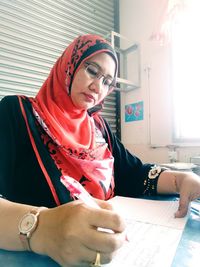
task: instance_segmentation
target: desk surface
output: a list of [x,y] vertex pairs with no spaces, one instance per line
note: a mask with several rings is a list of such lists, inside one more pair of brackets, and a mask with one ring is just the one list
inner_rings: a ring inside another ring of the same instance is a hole
[[48,257],[39,255],[31,252],[17,252],[0,250],[0,266],[3,267],[59,267],[59,265]]
[[[199,266],[200,239],[200,216],[194,214],[193,214],[192,210],[188,220],[181,239],[178,247],[171,267],[194,267]],[[16,252],[0,250],[0,266],[4,267],[58,267],[59,265],[49,258],[45,256],[38,255],[30,252]]]
[[178,247],[171,267],[177,267],[181,266],[182,267],[194,267],[199,266],[200,246],[200,216],[196,215],[191,212],[190,216],[188,220],[182,236]]

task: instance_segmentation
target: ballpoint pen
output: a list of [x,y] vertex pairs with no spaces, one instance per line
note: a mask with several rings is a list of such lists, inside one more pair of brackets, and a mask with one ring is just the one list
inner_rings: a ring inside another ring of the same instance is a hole
[[72,196],[72,197],[76,197],[76,198],[81,200],[87,205],[95,208],[100,209],[100,206],[96,203],[92,197],[78,181],[73,178],[69,176],[64,175],[61,177],[61,181],[64,186],[69,190]]
[[[69,190],[72,196],[72,197],[76,197],[76,198],[81,200],[87,205],[94,208],[100,209],[100,206],[96,203],[92,197],[78,181],[71,177],[66,175],[64,175],[61,177],[61,181],[64,186]],[[107,229],[99,227],[98,226],[98,230],[110,233],[114,233],[111,229]]]
[[[61,176],[61,181],[64,186],[68,189],[73,197],[77,197],[76,198],[81,200],[87,205],[94,208],[100,209],[100,206],[96,203],[92,197],[78,181],[71,177],[66,175],[62,175],[64,176]],[[110,233],[114,233],[114,231],[110,229],[106,229],[104,228],[98,227],[98,230]],[[130,241],[129,240],[126,233],[125,239],[126,241]]]

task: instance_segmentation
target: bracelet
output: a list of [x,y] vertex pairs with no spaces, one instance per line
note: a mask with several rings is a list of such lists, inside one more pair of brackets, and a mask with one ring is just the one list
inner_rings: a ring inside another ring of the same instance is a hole
[[154,165],[154,167],[153,165],[148,173],[148,177],[144,180],[144,186],[146,186],[145,190],[144,190],[143,194],[150,195],[156,195],[157,191],[157,181],[159,176],[161,172],[165,170],[166,169],[162,169],[160,166]]

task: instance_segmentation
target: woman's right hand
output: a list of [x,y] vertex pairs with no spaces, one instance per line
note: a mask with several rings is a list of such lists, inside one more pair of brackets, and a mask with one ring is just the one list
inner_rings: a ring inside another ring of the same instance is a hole
[[[112,209],[110,204],[104,201],[98,201],[98,205],[102,208],[98,209],[92,208],[87,206],[80,201],[77,200],[52,209],[41,211],[39,220],[39,224],[37,229],[31,238],[31,247],[36,253],[48,255],[62,266],[88,266],[93,262],[95,262],[97,252],[99,252],[101,256],[101,263],[104,264],[110,262],[115,251],[120,248],[125,240],[125,224],[122,218],[115,212],[110,209]],[[98,227],[110,229],[115,233],[111,233],[100,231],[96,231]]]

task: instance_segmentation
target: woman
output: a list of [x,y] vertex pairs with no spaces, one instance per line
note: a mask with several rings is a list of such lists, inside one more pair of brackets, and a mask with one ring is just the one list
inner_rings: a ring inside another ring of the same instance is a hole
[[[9,250],[31,250],[40,254],[48,255],[62,266],[88,266],[93,262],[95,267],[100,263],[108,263],[112,258],[114,253],[123,243],[125,239],[123,219],[113,211],[111,205],[105,201],[116,195],[136,197],[144,195],[154,195],[158,193],[180,193],[180,206],[175,216],[180,217],[185,216],[190,201],[200,196],[200,180],[195,174],[174,172],[162,169],[152,164],[144,164],[136,157],[129,153],[111,131],[106,121],[99,115],[104,99],[114,89],[117,71],[117,58],[112,46],[100,37],[93,35],[86,35],[77,38],[70,44],[55,64],[49,76],[34,99],[21,96],[5,97],[0,103],[0,137],[3,141],[1,145],[0,162],[0,193],[3,197],[0,201],[0,211],[3,215],[0,224],[0,230],[2,234],[0,241],[0,247]],[[61,183],[61,177],[69,177],[79,182],[96,200],[101,209],[93,208],[86,205],[79,200],[72,201],[73,197],[70,191]],[[98,227],[109,229],[113,232],[97,231]]]

